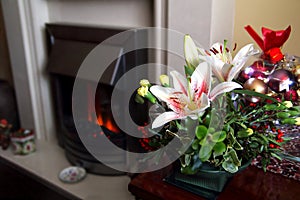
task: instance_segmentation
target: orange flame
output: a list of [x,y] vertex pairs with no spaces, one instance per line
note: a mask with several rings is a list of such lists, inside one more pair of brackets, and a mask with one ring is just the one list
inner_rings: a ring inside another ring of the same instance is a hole
[[90,85],[87,85],[87,94],[88,100],[87,117],[89,122],[94,122],[99,125],[102,126],[106,127],[109,130],[115,133],[119,133],[120,131],[120,130],[117,126],[113,120],[112,115],[103,115],[106,117],[103,117],[100,111],[101,111],[101,109],[99,105],[96,109],[97,115],[98,113],[97,119],[93,120],[93,116],[92,113],[96,111],[95,110],[92,105],[93,105],[91,101],[93,101],[92,94],[92,89]]
[[97,121],[96,122],[98,125],[106,127],[107,129],[115,133],[119,133],[120,132],[119,128],[118,128],[110,117],[108,119],[107,117],[105,121],[102,116],[103,115],[99,115],[97,118]]

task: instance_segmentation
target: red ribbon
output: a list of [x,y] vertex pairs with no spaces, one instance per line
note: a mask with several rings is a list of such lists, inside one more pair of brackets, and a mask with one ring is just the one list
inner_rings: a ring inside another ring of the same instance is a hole
[[271,49],[275,48],[279,48],[286,42],[289,37],[291,30],[291,26],[289,26],[284,30],[275,31],[264,27],[262,27],[262,33],[263,37],[261,38],[249,24],[248,26],[244,26],[246,30],[249,34],[255,41],[262,50],[264,52],[266,52]]

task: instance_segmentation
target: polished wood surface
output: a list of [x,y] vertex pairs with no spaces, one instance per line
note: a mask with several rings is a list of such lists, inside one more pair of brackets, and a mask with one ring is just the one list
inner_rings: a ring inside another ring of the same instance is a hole
[[[234,176],[234,177],[225,188],[223,192],[218,196],[217,200],[226,200],[230,199],[237,200],[276,200],[300,200],[300,182],[295,180],[284,177],[281,175],[268,172],[263,172],[263,170],[253,166],[249,166],[246,170]],[[182,200],[186,199],[191,200],[200,200],[204,198],[167,183],[162,180],[170,171],[170,169],[164,169],[164,170],[148,173],[140,174],[133,178],[128,187],[130,192],[138,198],[145,200]]]

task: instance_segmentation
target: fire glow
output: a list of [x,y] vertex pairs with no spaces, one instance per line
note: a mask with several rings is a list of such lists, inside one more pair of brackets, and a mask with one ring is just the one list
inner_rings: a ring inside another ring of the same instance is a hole
[[[96,108],[95,110],[92,105],[93,105],[92,90],[90,85],[87,85],[87,98],[88,96],[87,118],[89,122],[92,122],[106,128],[110,131],[114,133],[120,133],[120,130],[115,123],[113,119],[113,117],[110,111],[110,110],[105,113],[107,114],[104,114],[100,111],[104,110],[100,107],[101,103],[99,104],[95,104]],[[92,119],[94,118],[92,113],[96,111],[97,118],[96,119]]]

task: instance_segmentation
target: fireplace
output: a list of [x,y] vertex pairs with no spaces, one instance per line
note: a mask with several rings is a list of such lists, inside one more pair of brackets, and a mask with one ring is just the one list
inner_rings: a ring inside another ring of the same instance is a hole
[[[67,158],[71,164],[81,166],[87,169],[87,171],[96,174],[119,175],[124,173],[106,166],[93,157],[85,147],[79,137],[75,125],[72,113],[72,94],[73,86],[77,72],[81,64],[90,51],[103,41],[109,37],[125,30],[99,27],[91,27],[75,25],[57,24],[46,24],[49,51],[48,60],[48,71],[51,75],[53,99],[55,106],[57,139],[60,145],[65,149],[65,153]],[[138,140],[128,136],[119,128],[114,120],[111,109],[110,100],[116,81],[126,72],[135,66],[143,64],[148,62],[149,50],[137,50],[118,57],[108,68],[100,79],[97,88],[95,98],[91,94],[92,88],[91,80],[80,78],[79,80],[82,84],[84,92],[82,97],[83,105],[78,107],[85,117],[80,120],[80,126],[84,126],[87,131],[86,136],[91,138],[100,139],[106,136],[112,143],[125,150],[143,151]],[[126,163],[126,153],[112,153],[105,156],[105,162]],[[132,117],[136,123],[141,125],[148,121],[147,116],[132,111]],[[133,105],[135,109],[146,109],[145,106],[137,105]],[[103,131],[99,132],[95,132],[96,126],[101,126]],[[91,107],[91,101],[95,101],[95,108]],[[96,117],[91,113],[96,111]]]

